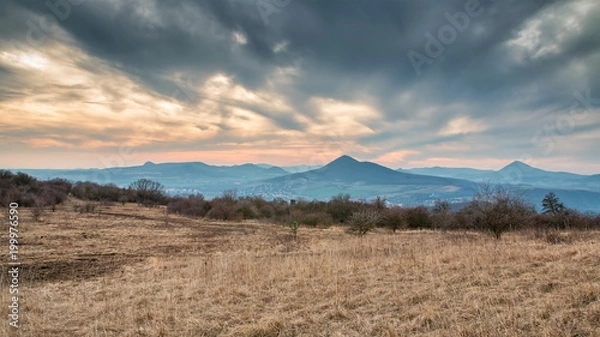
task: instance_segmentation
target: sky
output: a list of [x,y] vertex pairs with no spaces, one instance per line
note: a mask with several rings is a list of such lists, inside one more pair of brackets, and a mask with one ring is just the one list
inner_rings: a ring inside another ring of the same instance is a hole
[[553,1],[549,0],[448,0],[138,0],[0,0],[0,168],[100,168],[166,162],[202,161],[211,164],[267,163],[277,165],[324,164],[344,154],[394,168],[442,166],[498,169],[517,159],[540,168],[588,174],[600,174],[600,3],[596,0]]

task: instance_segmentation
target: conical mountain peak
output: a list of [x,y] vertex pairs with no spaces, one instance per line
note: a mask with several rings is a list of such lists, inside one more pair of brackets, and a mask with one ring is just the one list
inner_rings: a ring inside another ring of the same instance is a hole
[[338,158],[326,165],[326,166],[335,165],[350,165],[358,163],[360,163],[360,162],[353,158],[347,155],[344,155]]
[[530,170],[534,168],[523,162],[519,161],[515,161],[513,162],[501,169],[502,170],[513,169]]

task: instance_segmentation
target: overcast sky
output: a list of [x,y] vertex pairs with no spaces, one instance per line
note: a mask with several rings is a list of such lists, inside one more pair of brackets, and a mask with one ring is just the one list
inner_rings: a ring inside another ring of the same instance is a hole
[[460,0],[456,1],[400,0],[53,0],[1,0],[0,15],[0,168],[59,168],[129,166],[152,162],[201,161],[212,164],[269,163],[278,165],[323,164],[343,154],[397,168],[435,166],[499,168],[517,159],[541,168],[592,174],[600,173],[600,4],[597,0],[554,1],[550,0]]

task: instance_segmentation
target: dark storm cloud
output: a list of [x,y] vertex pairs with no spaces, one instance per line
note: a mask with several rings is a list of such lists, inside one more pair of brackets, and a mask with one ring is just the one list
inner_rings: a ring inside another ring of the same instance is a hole
[[[330,96],[347,100],[363,89],[360,85],[346,85],[345,81],[357,82],[366,77],[377,78],[377,89],[393,93],[421,80],[432,81],[432,89],[442,102],[455,99],[455,88],[460,88],[466,98],[473,99],[480,95],[538,79],[545,76],[560,63],[596,51],[598,34],[598,20],[588,19],[588,33],[572,43],[571,48],[552,58],[509,69],[510,74],[498,66],[502,53],[495,48],[510,38],[525,21],[555,2],[542,0],[522,1],[480,1],[480,7],[484,14],[472,19],[466,31],[460,34],[432,66],[423,66],[424,79],[419,79],[406,55],[410,49],[424,54],[425,32],[435,35],[441,27],[449,23],[444,14],[462,12],[469,0],[443,2],[419,1],[297,0],[270,17],[270,25],[264,25],[254,0],[214,0],[145,2],[141,1],[105,2],[86,1],[80,6],[72,6],[71,15],[60,23],[89,53],[112,61],[162,91],[169,91],[169,86],[161,76],[170,71],[191,71],[205,78],[216,70],[234,74],[237,80],[252,88],[263,84],[272,67],[290,65],[301,59],[307,71],[294,86],[300,94]],[[44,1],[18,1],[20,5],[40,15],[52,13]],[[247,36],[247,44],[232,52],[231,34],[237,31]],[[275,54],[272,47],[283,40],[288,42],[287,52]],[[485,31],[483,36],[476,36],[476,27]],[[143,15],[145,11],[151,12],[150,18]]]

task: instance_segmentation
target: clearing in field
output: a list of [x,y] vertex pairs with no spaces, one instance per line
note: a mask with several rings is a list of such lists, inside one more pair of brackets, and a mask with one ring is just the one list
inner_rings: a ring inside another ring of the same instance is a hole
[[[15,335],[32,336],[463,336],[600,336],[600,232],[568,233],[551,241],[528,232],[509,233],[500,242],[482,233],[458,232],[377,230],[360,238],[347,234],[343,228],[299,228],[297,240],[293,240],[289,227],[257,222],[220,223],[169,215],[167,219],[163,208],[146,208],[128,204],[124,206],[107,206],[94,213],[77,214],[71,205],[60,206],[55,213],[48,212],[36,223],[23,209],[21,255],[24,270],[21,279],[21,326]],[[6,272],[3,266],[1,304],[9,303]],[[1,324],[0,335],[9,335],[9,324]],[[8,241],[7,232],[2,231],[2,242]]]

